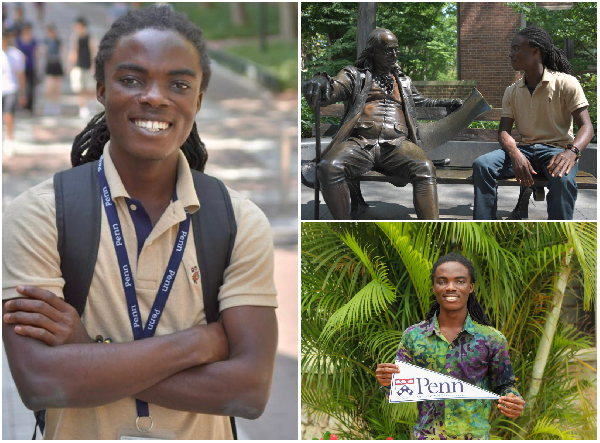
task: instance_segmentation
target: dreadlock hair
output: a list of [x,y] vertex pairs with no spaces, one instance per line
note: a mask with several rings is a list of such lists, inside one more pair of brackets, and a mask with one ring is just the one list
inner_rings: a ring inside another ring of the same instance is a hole
[[[430,277],[433,285],[437,268],[443,263],[452,262],[457,262],[467,268],[470,277],[471,283],[475,283],[475,271],[472,262],[460,254],[456,253],[450,253],[439,258],[433,265]],[[467,303],[467,309],[474,321],[486,326],[492,326],[484,310],[473,291],[469,295]],[[439,312],[440,304],[436,301],[434,301],[426,315],[425,320],[431,320],[435,314]]]
[[525,38],[530,46],[536,47],[540,49],[542,60],[542,64],[552,70],[572,75],[572,68],[563,51],[554,45],[551,37],[547,31],[539,27],[531,26],[523,29],[516,34]]
[[[203,75],[200,87],[201,92],[205,91],[208,85],[211,74],[210,60],[202,30],[192,23],[184,14],[172,11],[168,6],[153,6],[133,11],[115,21],[101,40],[95,60],[95,78],[97,82],[104,82],[104,67],[106,62],[110,60],[120,38],[144,29],[170,30],[178,33],[187,40],[192,43],[198,52]],[[71,160],[72,166],[76,166],[99,159],[103,152],[104,147],[110,138],[110,133],[106,122],[105,113],[101,112],[92,118],[86,127],[74,140],[71,153]],[[186,157],[191,168],[203,172],[208,156],[206,149],[198,134],[195,121],[189,136],[180,148]]]

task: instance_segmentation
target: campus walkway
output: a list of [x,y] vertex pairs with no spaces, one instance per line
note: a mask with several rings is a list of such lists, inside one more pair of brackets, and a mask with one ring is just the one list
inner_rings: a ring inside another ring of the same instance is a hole
[[[276,283],[279,295],[278,303],[279,342],[274,381],[270,400],[262,417],[256,421],[238,420],[239,439],[298,439],[298,337],[297,172],[297,96],[295,92],[276,95],[214,63],[212,78],[197,121],[199,132],[210,153],[206,172],[221,179],[229,186],[243,193],[260,206],[269,218],[275,238]],[[58,117],[32,117],[19,113],[16,120],[15,153],[11,158],[3,158],[3,210],[18,194],[53,175],[56,171],[70,167],[69,159],[70,147],[74,136],[82,130],[89,119],[79,119],[76,96],[68,94],[69,88],[65,81],[62,114]],[[24,407],[19,398],[3,352],[2,393],[2,439],[30,439],[33,431],[33,414]],[[75,17],[82,14],[94,19],[90,21],[91,32],[99,38],[108,28],[110,21],[107,6],[96,3],[46,3],[46,21],[56,23],[63,41],[67,40]],[[22,3],[28,20],[35,18],[33,4]],[[41,102],[42,86],[37,91]]]

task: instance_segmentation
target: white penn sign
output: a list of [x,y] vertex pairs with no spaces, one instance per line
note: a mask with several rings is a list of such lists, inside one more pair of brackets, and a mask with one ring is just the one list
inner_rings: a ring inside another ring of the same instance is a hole
[[392,383],[390,387],[391,391],[389,397],[389,403],[424,401],[442,400],[451,399],[491,399],[498,400],[500,396],[465,382],[453,377],[448,376],[404,362],[397,361],[394,363],[400,367],[400,374],[394,373],[392,376]]

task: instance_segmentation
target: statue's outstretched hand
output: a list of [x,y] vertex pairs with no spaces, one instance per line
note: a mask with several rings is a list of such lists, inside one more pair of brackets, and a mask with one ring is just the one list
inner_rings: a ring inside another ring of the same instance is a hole
[[453,112],[458,109],[464,105],[464,101],[460,99],[454,99],[452,100],[451,101],[450,108],[450,112]]
[[331,97],[331,86],[329,82],[325,77],[321,76],[316,76],[304,83],[302,87],[302,91],[307,102],[310,107],[314,108],[319,94],[321,94],[321,98],[328,99]]

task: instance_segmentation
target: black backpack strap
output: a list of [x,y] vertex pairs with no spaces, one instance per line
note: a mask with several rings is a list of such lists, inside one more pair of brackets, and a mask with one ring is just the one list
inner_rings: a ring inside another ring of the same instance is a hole
[[218,302],[218,293],[223,281],[223,274],[229,264],[235,240],[237,228],[230,196],[224,184],[218,179],[196,171],[192,171],[193,175],[195,188],[200,202],[200,209],[191,216],[195,243],[202,284],[205,313],[208,323],[217,321],[219,313]]
[[[100,239],[101,223],[101,205],[99,184],[96,172],[97,162],[89,163],[64,171],[54,174],[54,183],[56,214],[56,222],[58,237],[57,247],[61,260],[60,267],[65,284],[63,291],[66,302],[75,307],[80,317],[84,311],[97,257]],[[34,411],[36,422],[32,439],[36,439],[38,426],[42,435],[45,429],[45,410]]]
[[99,183],[96,171],[98,162],[96,161],[54,174],[54,184],[56,204],[56,220],[58,235],[58,249],[61,259],[61,270],[65,283],[63,291],[66,301],[74,307],[81,317],[84,310],[96,263],[100,239],[101,223],[101,204]]
[[[225,269],[229,265],[237,231],[237,227],[230,196],[225,186],[220,180],[197,171],[192,170],[196,192],[200,203],[200,209],[192,215],[192,223],[198,263],[200,270],[206,319],[208,323],[217,321],[219,314],[218,292],[223,282],[223,276]],[[233,437],[237,441],[237,432],[234,417],[230,417]]]

